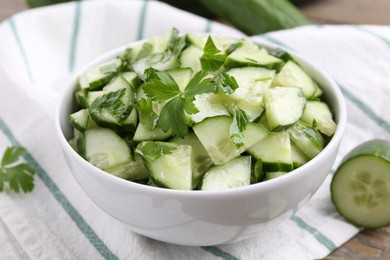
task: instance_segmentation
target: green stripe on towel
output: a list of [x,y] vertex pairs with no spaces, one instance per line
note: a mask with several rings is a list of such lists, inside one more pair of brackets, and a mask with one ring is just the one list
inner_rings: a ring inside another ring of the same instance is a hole
[[15,23],[13,18],[10,18],[8,21],[15,38],[23,60],[25,65],[28,76],[31,82],[34,83],[33,77],[32,74],[31,67],[28,60],[22,43]]
[[350,92],[347,89],[347,88],[338,83],[337,83],[345,97],[348,99],[353,103],[371,119],[376,123],[383,129],[388,133],[390,134],[390,124],[384,120],[380,117],[365,104]]
[[314,227],[309,225],[301,218],[295,215],[289,218],[294,222],[301,228],[313,235],[317,240],[319,242],[326,247],[331,251],[335,250],[337,247],[332,241],[315,228]]
[[144,38],[144,30],[146,19],[147,10],[148,4],[148,0],[144,0],[141,9],[139,19],[138,29],[137,34],[137,40],[140,40]]
[[214,255],[215,256],[220,257],[225,260],[237,260],[239,259],[235,257],[218,248],[219,247],[211,246],[203,246],[202,249]]
[[367,29],[361,26],[352,26],[352,28],[356,28],[355,29],[360,31],[365,32],[365,33],[375,37],[376,38],[380,39],[382,41],[389,46],[390,46],[390,40],[377,33]]
[[77,1],[76,0],[75,5],[73,20],[73,30],[71,38],[71,42],[69,58],[69,71],[72,72],[74,71],[76,60],[77,46],[79,33],[81,14],[81,1]]
[[[105,259],[119,259],[105,244],[97,235],[94,231],[83,218],[80,214],[61,191],[55,183],[50,177],[47,173],[39,164],[27,150],[23,156],[24,160],[27,162],[35,169],[36,173],[43,182],[48,189],[63,208],[65,211],[72,219],[79,229],[96,249]],[[0,117],[0,129],[5,135],[13,146],[22,146],[19,142],[15,137],[10,129]]]

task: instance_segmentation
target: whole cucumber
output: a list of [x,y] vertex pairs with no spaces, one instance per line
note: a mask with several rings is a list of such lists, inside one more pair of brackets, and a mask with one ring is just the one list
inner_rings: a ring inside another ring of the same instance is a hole
[[295,27],[311,23],[293,4],[286,0],[198,0],[207,8],[221,18],[229,22],[234,26],[249,35],[261,34],[266,32]]

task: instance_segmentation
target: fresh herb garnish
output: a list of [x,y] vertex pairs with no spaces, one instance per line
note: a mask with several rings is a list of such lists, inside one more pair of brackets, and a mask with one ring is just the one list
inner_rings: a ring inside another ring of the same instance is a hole
[[122,98],[125,93],[125,89],[119,89],[121,90],[109,92],[97,98],[93,101],[91,106],[91,110],[97,109],[100,113],[102,109],[108,109],[111,114],[115,117],[121,119],[119,120],[123,120],[127,118],[129,114],[128,107],[122,100]]
[[161,157],[162,155],[171,154],[177,147],[176,145],[172,143],[149,141],[145,141],[140,143],[137,147],[136,151],[142,155],[142,156],[148,160],[155,160]]
[[183,91],[181,91],[178,85],[169,73],[164,71],[162,72],[153,71],[153,69],[148,69],[146,73],[147,77],[143,89],[146,95],[154,101],[165,103],[161,111],[158,121],[158,124],[164,132],[171,131],[175,136],[184,137],[188,132],[188,125],[187,127],[188,120],[185,114],[193,114],[198,112],[198,111],[193,102],[197,94],[214,92],[216,87],[207,76],[207,72],[199,72],[192,78]]
[[2,191],[7,183],[12,190],[18,193],[20,189],[26,192],[31,192],[34,187],[34,178],[35,170],[31,166],[26,163],[20,161],[20,157],[26,150],[22,147],[8,147],[5,151],[0,164],[0,191]]
[[233,142],[238,149],[244,145],[244,137],[243,133],[245,130],[249,122],[249,118],[247,114],[243,110],[236,106],[234,110],[233,122],[232,123],[230,127],[230,135],[233,140]]
[[215,71],[219,69],[223,64],[226,58],[226,53],[223,52],[218,49],[215,45],[210,35],[207,39],[206,43],[203,50],[203,54],[200,58],[201,66],[203,71]]
[[144,99],[146,98],[142,98],[138,103],[138,109],[137,109],[140,122],[148,129],[151,130],[155,128],[157,124],[158,116],[154,111],[153,108],[153,104],[151,99],[150,98]]
[[217,84],[220,89],[227,95],[232,94],[239,86],[237,82],[234,77],[228,74],[224,73],[222,73],[217,79]]

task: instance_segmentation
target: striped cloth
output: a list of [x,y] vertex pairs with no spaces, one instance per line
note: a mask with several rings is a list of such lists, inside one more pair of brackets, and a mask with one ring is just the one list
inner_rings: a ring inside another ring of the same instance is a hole
[[[34,167],[37,173],[35,190],[30,194],[0,193],[0,259],[221,259],[312,259],[325,257],[335,249],[356,234],[359,229],[345,222],[337,213],[330,200],[329,188],[332,172],[319,190],[304,208],[270,232],[242,242],[230,245],[205,247],[186,247],[158,242],[133,233],[126,225],[114,219],[96,206],[85,194],[74,180],[65,163],[54,133],[54,109],[58,99],[58,95],[69,75],[98,55],[118,46],[146,37],[164,33],[171,27],[176,27],[182,32],[215,32],[233,35],[242,35],[236,30],[178,10],[158,2],[109,0],[76,2],[23,12],[0,24],[0,151],[11,145],[18,145],[28,148],[23,158]],[[364,141],[374,138],[390,139],[390,114],[387,109],[390,99],[390,28],[382,26],[325,26],[309,26],[255,36],[300,53],[330,73],[336,80],[346,98],[349,115],[347,128],[334,168],[351,148]]]

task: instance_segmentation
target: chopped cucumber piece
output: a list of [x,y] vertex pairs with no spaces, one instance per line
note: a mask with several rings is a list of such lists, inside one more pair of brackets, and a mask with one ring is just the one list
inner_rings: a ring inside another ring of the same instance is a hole
[[94,67],[90,68],[86,71],[80,76],[80,85],[82,89],[92,90],[96,90],[100,89],[105,85],[113,78],[117,75],[117,74],[122,68],[122,60],[118,59],[111,60]]
[[133,138],[134,141],[138,142],[150,140],[153,141],[160,141],[165,140],[171,137],[173,135],[168,131],[169,132],[164,132],[160,127],[156,126],[154,129],[150,130],[145,127],[142,123],[139,123],[135,131]]
[[[249,123],[243,133],[244,139],[244,145],[239,148],[236,147],[230,135],[230,127],[233,121],[233,117],[223,116],[218,116],[216,117],[208,118],[193,126],[193,129],[195,133],[215,164],[218,165],[224,164],[236,157],[261,140],[268,135],[268,131],[259,124]],[[218,134],[211,134],[216,133]]]
[[293,170],[292,154],[290,140],[288,133],[284,131],[279,132],[271,132],[270,134],[250,148],[246,151],[256,159],[262,161],[262,167],[265,172],[288,171]]
[[192,155],[193,179],[193,184],[195,189],[203,175],[213,164],[213,162],[205,149],[202,144],[194,133],[191,133],[183,138],[176,137],[170,141],[180,144],[189,145],[192,147]]
[[269,69],[273,69],[278,70],[284,63],[282,60],[271,55],[258,48],[259,47],[248,40],[244,40],[242,44],[238,48],[228,55],[225,61],[224,65],[226,68],[243,67],[249,66],[254,67],[263,67]]
[[314,125],[319,131],[328,136],[332,136],[336,130],[336,124],[332,118],[332,114],[327,104],[321,101],[308,101],[306,104],[301,120],[306,123],[310,125]]
[[113,131],[109,129],[105,128],[95,128],[91,129],[87,129],[77,140],[77,149],[80,154],[89,162],[95,166],[103,170],[109,169],[128,162],[132,161],[130,150],[128,145],[124,139],[123,139]]
[[147,180],[150,176],[143,162],[142,157],[138,154],[136,154],[134,160],[133,159],[129,161],[113,167],[105,169],[105,171],[109,173],[118,177],[132,181],[134,181]]
[[293,167],[294,169],[298,168],[310,160],[294,143],[291,143],[291,147],[292,157]]
[[288,61],[277,75],[275,79],[274,85],[278,86],[291,87],[297,87],[301,88],[306,98],[310,99],[317,95],[318,88],[315,82],[311,78],[298,64],[293,61]]
[[76,129],[82,132],[90,128],[94,128],[98,127],[96,123],[94,122],[87,109],[82,109],[70,115],[68,119],[69,123]]
[[390,142],[383,140],[371,140],[356,147],[345,156],[343,161],[334,174],[331,184],[331,197],[334,204],[339,213],[348,221],[358,226],[369,228],[378,228],[390,225]]
[[207,171],[203,177],[202,181],[201,190],[215,190],[235,188],[242,187],[246,186],[250,184],[251,172],[251,160],[250,156],[240,156],[222,165],[217,165],[212,167]]
[[224,106],[223,99],[220,94],[212,93],[203,93],[205,94],[200,94],[195,96],[194,104],[196,108],[200,111],[194,114],[188,114],[187,116],[192,122],[197,123],[201,122],[202,121],[206,118],[225,115],[225,116],[229,116],[230,114],[226,107]]
[[181,190],[192,190],[193,186],[192,181],[192,167],[191,163],[192,157],[191,158],[192,149],[190,145],[183,145],[174,143],[146,141],[139,144],[136,151],[142,156],[145,161],[146,166],[150,173],[154,183],[162,187]]
[[288,172],[284,172],[278,171],[280,172],[266,172],[265,175],[265,180],[268,180],[276,178],[286,174]]
[[195,73],[199,72],[202,68],[201,67],[200,58],[203,54],[203,50],[194,45],[191,45],[182,51],[180,58],[181,67],[185,68],[187,67],[192,69],[194,73]]
[[311,126],[301,121],[299,121],[287,130],[289,132],[290,138],[303,153],[310,159],[315,157],[318,153],[322,151],[325,145],[325,142],[320,132]]
[[143,80],[145,79],[144,71],[148,68],[153,68],[160,71],[168,70],[172,69],[177,68],[180,66],[180,62],[176,56],[170,51],[154,54],[152,56],[148,56],[144,58],[142,58],[136,61],[132,64],[132,69],[137,73],[139,77]]
[[263,98],[264,91],[269,88],[275,75],[275,71],[257,67],[245,67],[243,68],[238,68],[230,69],[227,74],[233,77],[236,81],[239,87],[230,95],[227,96],[227,103],[228,107],[233,106],[230,104],[236,104],[240,108],[246,112],[251,122],[260,116],[264,109]]
[[306,100],[301,89],[299,88],[274,87],[266,90],[264,94],[264,98],[266,113],[270,129],[278,131],[279,130],[284,129],[298,121],[301,117],[303,113],[306,101]]

